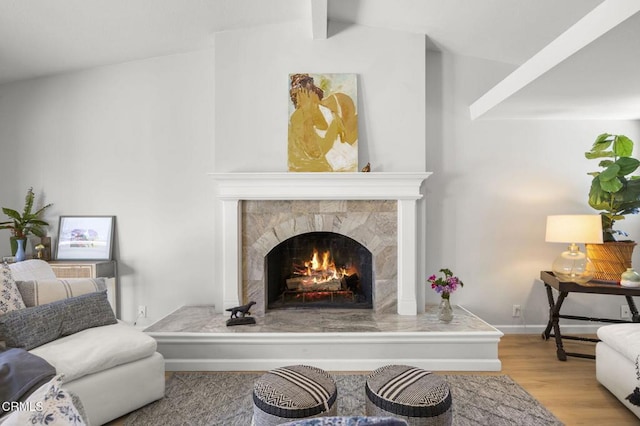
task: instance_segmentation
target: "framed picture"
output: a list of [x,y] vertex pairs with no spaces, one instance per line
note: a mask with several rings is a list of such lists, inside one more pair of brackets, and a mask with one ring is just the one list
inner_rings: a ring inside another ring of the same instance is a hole
[[61,216],[59,221],[58,234],[58,241],[56,253],[56,259],[61,260],[111,260],[113,251],[113,240],[115,224],[115,216]]

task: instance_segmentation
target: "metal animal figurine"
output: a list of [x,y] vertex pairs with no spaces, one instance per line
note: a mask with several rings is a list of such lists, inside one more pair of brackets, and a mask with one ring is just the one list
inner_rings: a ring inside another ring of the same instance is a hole
[[240,314],[240,317],[244,317],[248,315],[251,315],[249,311],[252,306],[256,304],[255,300],[250,302],[244,305],[227,309],[225,310],[231,312],[230,318],[239,318],[237,314]]

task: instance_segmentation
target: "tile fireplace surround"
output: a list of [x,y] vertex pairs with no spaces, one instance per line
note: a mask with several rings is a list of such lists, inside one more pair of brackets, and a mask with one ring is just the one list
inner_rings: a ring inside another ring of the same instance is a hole
[[264,280],[264,256],[279,243],[292,236],[306,232],[321,231],[337,232],[351,237],[369,249],[374,257],[374,310],[380,313],[394,309],[401,315],[416,315],[419,311],[415,286],[423,281],[417,275],[417,200],[423,198],[420,189],[423,182],[430,174],[426,172],[410,173],[231,173],[211,174],[217,183],[217,198],[222,201],[221,224],[222,236],[221,261],[216,264],[218,282],[223,282],[223,304],[225,309],[245,303],[249,300],[256,301],[256,316],[265,313]]

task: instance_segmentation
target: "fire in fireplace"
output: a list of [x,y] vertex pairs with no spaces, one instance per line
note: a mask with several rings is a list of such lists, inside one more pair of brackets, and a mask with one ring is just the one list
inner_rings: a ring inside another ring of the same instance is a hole
[[358,308],[372,308],[372,255],[368,249],[356,241],[344,235],[331,232],[311,232],[298,235],[283,241],[269,252],[265,259],[265,264],[267,283],[267,309],[317,307],[343,308],[347,307]]

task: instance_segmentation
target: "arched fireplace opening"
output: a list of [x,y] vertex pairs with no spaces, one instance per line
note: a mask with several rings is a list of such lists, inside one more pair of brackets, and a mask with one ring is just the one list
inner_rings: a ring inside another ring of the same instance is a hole
[[358,308],[371,309],[373,305],[373,279],[372,254],[367,248],[353,239],[341,234],[330,232],[309,232],[292,237],[282,242],[272,249],[265,257],[265,269],[267,309],[298,308]]

